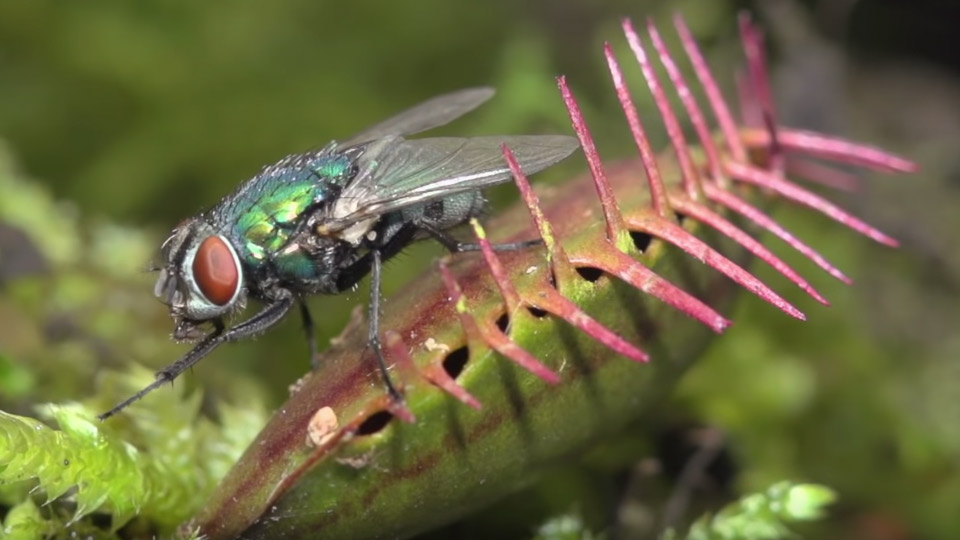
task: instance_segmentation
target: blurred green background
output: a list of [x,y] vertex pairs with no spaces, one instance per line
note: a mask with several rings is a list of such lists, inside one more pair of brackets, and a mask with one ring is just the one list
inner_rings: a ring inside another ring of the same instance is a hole
[[[45,246],[36,254],[7,227],[0,236],[0,408],[28,413],[30,403],[86,397],[97,369],[138,362],[156,369],[184,350],[165,339],[171,329],[163,306],[151,300],[152,276],[144,272],[153,249],[176,222],[214,203],[265,164],[346,136],[424,98],[461,87],[493,84],[500,93],[489,105],[444,132],[466,134],[565,132],[570,129],[553,78],[566,73],[607,159],[630,156],[633,149],[603,62],[601,43],[609,39],[626,59],[618,18],[653,16],[673,41],[668,17],[677,10],[688,18],[729,95],[739,57],[735,18],[740,9],[751,8],[769,33],[780,112],[787,122],[868,141],[920,161],[924,171],[908,178],[871,178],[862,193],[830,195],[904,242],[900,251],[884,250],[809,213],[784,206],[778,216],[856,280],[848,289],[776,244],[772,245],[836,304],[828,310],[799,295],[770,270],[756,269],[810,316],[805,325],[776,315],[746,295],[733,314],[736,323],[690,376],[662,417],[647,420],[641,434],[659,443],[661,462],[683,461],[694,426],[711,426],[725,433],[728,474],[713,486],[694,489],[699,497],[761,488],[780,478],[816,481],[838,488],[842,500],[832,518],[812,535],[825,538],[960,538],[960,254],[960,159],[960,55],[954,41],[960,9],[955,1],[635,1],[337,2],[0,1],[0,141],[6,173],[32,180],[0,195],[1,218]],[[641,472],[611,473],[585,464],[560,475],[565,490],[527,494],[530,516],[580,510],[595,530],[630,531],[637,506],[655,514],[663,509],[629,489]],[[182,382],[215,394],[239,372],[252,372],[267,383],[266,403],[276,405],[307,365],[297,323],[289,322],[259,340],[219,350]],[[366,301],[364,290],[316,301],[322,343],[342,329],[352,306]],[[423,269],[439,249],[421,245],[388,267],[388,291]],[[29,277],[52,265],[80,275],[112,278],[116,290],[103,291],[75,276],[50,287]],[[631,78],[644,117],[656,117],[636,72]],[[70,370],[74,385],[52,384],[42,370]],[[585,168],[578,156],[551,174],[555,180]],[[519,518],[497,532],[520,535],[530,527]],[[264,363],[262,359],[303,355],[303,364]],[[30,201],[57,200],[55,207]]]

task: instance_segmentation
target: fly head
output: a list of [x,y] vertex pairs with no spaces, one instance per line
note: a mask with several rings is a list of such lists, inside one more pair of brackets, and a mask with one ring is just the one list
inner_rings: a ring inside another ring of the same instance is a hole
[[174,337],[179,340],[195,340],[203,336],[208,322],[218,326],[222,317],[242,308],[246,297],[243,268],[236,250],[228,239],[201,218],[192,218],[178,225],[161,247],[160,273],[155,286],[155,295],[168,306],[175,323]]

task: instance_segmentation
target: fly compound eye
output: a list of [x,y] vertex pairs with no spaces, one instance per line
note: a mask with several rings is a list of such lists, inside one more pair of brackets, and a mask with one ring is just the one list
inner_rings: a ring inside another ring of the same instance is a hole
[[198,248],[192,264],[193,278],[200,292],[212,303],[218,306],[224,306],[230,303],[234,298],[240,285],[240,272],[239,263],[232,249],[222,237],[215,235],[204,240]]

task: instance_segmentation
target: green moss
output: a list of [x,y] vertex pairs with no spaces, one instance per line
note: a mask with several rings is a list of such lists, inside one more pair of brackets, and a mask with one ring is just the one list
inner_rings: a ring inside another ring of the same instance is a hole
[[707,515],[695,522],[686,535],[681,537],[675,531],[669,530],[664,536],[664,540],[678,540],[682,538],[689,540],[772,540],[793,536],[787,525],[794,522],[809,521],[823,518],[824,507],[834,502],[835,496],[830,489],[820,485],[779,482],[761,493],[751,494],[728,506],[715,515]]
[[250,401],[241,409],[221,405],[219,424],[199,415],[200,395],[183,396],[183,390],[162,392],[143,406],[134,408],[117,421],[102,423],[95,419],[103,404],[137,389],[152,380],[152,373],[141,368],[129,374],[108,373],[102,377],[97,399],[87,403],[49,404],[39,407],[39,416],[47,421],[0,412],[0,483],[26,483],[39,489],[32,494],[44,502],[55,501],[55,509],[71,508],[72,512],[64,514],[55,510],[42,513],[43,520],[63,526],[96,512],[111,514],[114,531],[135,516],[169,532],[191,515],[250,441],[266,416],[262,406]]

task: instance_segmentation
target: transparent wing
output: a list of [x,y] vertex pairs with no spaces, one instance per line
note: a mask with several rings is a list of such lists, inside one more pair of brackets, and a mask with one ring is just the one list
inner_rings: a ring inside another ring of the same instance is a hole
[[453,194],[485,188],[509,180],[512,175],[502,154],[501,145],[508,144],[526,174],[533,174],[569,156],[579,145],[573,136],[499,136],[468,138],[434,138],[407,140],[400,137],[390,137],[373,142],[366,149],[358,161],[359,169],[356,177],[341,193],[329,216],[327,226],[338,229],[389,212]]
[[494,95],[495,89],[487,87],[481,87],[462,90],[438,96],[419,104],[369,128],[349,139],[340,143],[340,147],[348,147],[392,135],[407,135],[417,133],[445,125],[476,108]]

